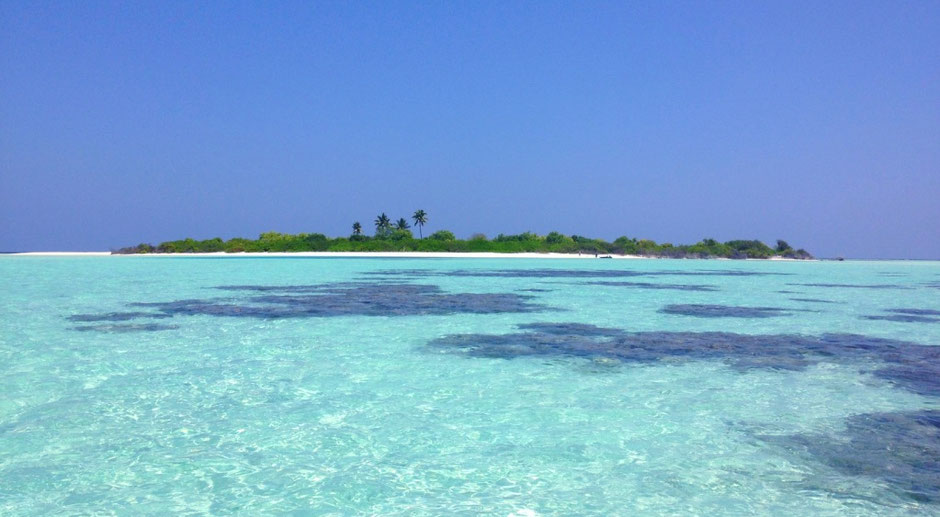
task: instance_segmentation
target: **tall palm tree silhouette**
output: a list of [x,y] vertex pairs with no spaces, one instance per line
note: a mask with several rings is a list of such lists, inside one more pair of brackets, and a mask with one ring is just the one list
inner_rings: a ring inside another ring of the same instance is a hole
[[420,209],[413,214],[412,218],[415,224],[419,229],[419,237],[423,239],[423,231],[422,233],[423,226],[427,221],[427,214],[424,210]]
[[390,220],[384,212],[376,218],[374,222],[376,227],[376,235],[383,237],[387,236],[390,230],[391,224]]

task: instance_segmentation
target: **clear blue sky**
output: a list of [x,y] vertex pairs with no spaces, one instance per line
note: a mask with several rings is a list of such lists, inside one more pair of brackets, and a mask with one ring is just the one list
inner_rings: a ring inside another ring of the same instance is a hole
[[0,250],[94,250],[180,238],[252,236],[267,230],[347,235],[356,219],[368,228],[379,211],[396,218],[422,208],[431,215],[426,231],[448,228],[458,235],[559,231],[612,239],[624,235],[687,244],[705,237],[783,239],[823,256],[940,258],[940,1],[820,2],[59,2],[0,1]]

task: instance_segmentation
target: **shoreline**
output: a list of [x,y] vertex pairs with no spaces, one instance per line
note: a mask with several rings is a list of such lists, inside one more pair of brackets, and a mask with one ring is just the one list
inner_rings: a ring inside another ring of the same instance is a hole
[[[550,253],[533,253],[529,252],[511,253],[481,252],[336,252],[247,252],[230,253],[224,252],[200,253],[164,253],[130,254],[113,254],[107,251],[101,252],[39,251],[35,252],[26,252],[4,253],[0,256],[67,257],[189,257],[238,258],[290,257],[311,258],[476,258],[487,258],[491,259],[508,258],[543,259],[598,259],[609,255],[578,254]],[[765,259],[732,259],[721,257],[698,259],[690,259],[633,255],[622,255],[610,254],[610,259],[629,260],[719,260],[776,261],[798,262],[815,261],[819,259],[795,259],[779,257],[773,257]]]

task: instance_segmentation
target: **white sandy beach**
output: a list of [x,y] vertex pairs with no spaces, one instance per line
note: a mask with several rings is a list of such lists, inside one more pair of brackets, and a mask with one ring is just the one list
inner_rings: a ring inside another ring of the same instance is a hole
[[[114,255],[106,251],[84,252],[56,251],[41,251],[5,254],[9,256],[65,257],[72,256],[78,257],[82,256],[97,257],[105,256],[122,257],[227,257],[235,258],[254,257],[306,257],[335,258],[450,258],[533,259],[596,259],[607,255],[548,253],[505,253],[483,252],[252,252],[230,253],[223,252],[205,253],[142,254]],[[667,260],[667,258],[612,254],[611,259],[626,259]],[[768,259],[749,259],[752,260],[791,261],[804,261],[806,260],[773,257]],[[710,260],[732,260],[725,258],[715,258]]]
[[[113,255],[109,252],[86,252],[47,251],[43,252],[28,252],[7,254],[14,256],[103,256],[126,257],[283,257],[316,257],[327,258],[331,257],[368,258],[538,258],[571,259],[592,259],[597,258],[592,254],[528,253],[457,252],[251,252],[229,253],[224,252],[204,253],[141,254]],[[632,255],[612,255],[612,258],[625,259],[638,259],[651,258]]]
[[112,254],[106,251],[102,252],[98,251],[86,252],[88,251],[37,251],[35,252],[20,252],[0,254],[0,256],[109,256]]

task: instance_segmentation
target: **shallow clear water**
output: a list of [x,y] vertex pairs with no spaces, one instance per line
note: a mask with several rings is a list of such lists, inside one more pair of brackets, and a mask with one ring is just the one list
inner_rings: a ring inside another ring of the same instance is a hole
[[[0,257],[0,515],[141,514],[371,514],[394,515],[490,514],[895,515],[940,513],[940,451],[936,349],[940,336],[940,262],[753,262],[674,260],[375,259],[135,257]],[[742,318],[740,307],[765,310]],[[533,323],[588,324],[552,327]],[[281,286],[272,290],[236,286]]]

